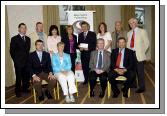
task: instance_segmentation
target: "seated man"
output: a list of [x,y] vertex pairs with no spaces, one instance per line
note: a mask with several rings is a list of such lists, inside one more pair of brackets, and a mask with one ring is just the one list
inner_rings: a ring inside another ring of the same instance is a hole
[[124,88],[122,89],[123,93],[124,98],[125,97],[128,97],[128,91],[129,87],[132,83],[134,76],[135,78],[135,73],[133,69],[135,69],[134,64],[134,62],[133,51],[127,48],[125,48],[126,46],[126,41],[124,37],[120,37],[119,39],[118,37],[118,47],[120,48],[113,49],[111,55],[111,63],[109,75],[109,82],[111,83],[111,87],[113,92],[113,98],[119,97],[118,96],[120,92],[117,86],[117,80],[114,79],[118,77],[119,76],[125,76],[127,79],[124,84]]
[[42,87],[41,86],[42,80],[46,80],[48,83],[48,90],[45,91],[45,93],[48,98],[49,99],[53,98],[53,90],[56,84],[56,80],[54,76],[52,75],[53,70],[52,70],[50,54],[44,51],[43,50],[44,47],[43,42],[42,40],[36,40],[35,44],[36,50],[37,51],[35,51],[30,54],[29,61],[29,66],[32,79],[33,85],[35,89],[36,90],[38,95],[38,99],[41,101],[44,100],[44,95],[42,91]]
[[101,90],[102,89],[99,96],[101,98],[103,98],[105,94],[105,90],[107,85],[107,74],[109,70],[110,64],[110,53],[108,51],[104,50],[104,39],[98,39],[97,42],[97,50],[91,52],[91,54],[89,66],[91,70],[90,71],[89,79],[90,87],[90,97],[94,97],[94,92],[93,90],[96,84],[97,77],[99,77],[101,86]]

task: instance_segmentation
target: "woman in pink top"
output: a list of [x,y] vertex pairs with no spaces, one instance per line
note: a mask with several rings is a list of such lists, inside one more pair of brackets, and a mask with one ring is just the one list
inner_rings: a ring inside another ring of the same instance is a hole
[[47,41],[48,50],[50,54],[57,53],[58,52],[57,47],[57,42],[58,44],[61,40],[61,37],[59,35],[59,31],[57,26],[55,25],[51,25],[49,31],[49,35]]

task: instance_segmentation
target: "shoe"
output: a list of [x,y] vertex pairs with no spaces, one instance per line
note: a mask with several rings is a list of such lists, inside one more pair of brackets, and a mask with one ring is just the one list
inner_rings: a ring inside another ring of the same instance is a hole
[[117,98],[119,96],[120,92],[119,90],[118,92],[114,93],[112,97],[113,98]]
[[45,96],[46,95],[48,99],[53,99],[53,98],[48,90],[46,90],[45,92]]
[[88,84],[88,82],[86,81],[84,81],[83,84],[84,85]]
[[144,89],[139,89],[135,92],[138,93],[142,93],[146,90]]
[[14,93],[17,95],[15,96],[19,98],[20,96],[21,98],[21,92]]
[[91,91],[90,93],[90,97],[94,97],[95,95],[94,96],[94,91]]
[[75,102],[75,99],[73,95],[70,95],[70,98],[71,102]]
[[105,93],[106,92],[100,92],[100,93],[99,97],[102,98],[104,97]]
[[70,103],[71,101],[70,97],[67,95],[65,98],[66,103]]
[[39,101],[43,101],[44,99],[44,95],[42,93],[42,95],[38,97]]

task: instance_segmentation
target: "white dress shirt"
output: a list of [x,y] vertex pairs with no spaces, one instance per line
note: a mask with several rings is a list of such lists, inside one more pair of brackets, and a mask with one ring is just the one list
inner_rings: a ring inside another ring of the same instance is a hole
[[120,54],[120,49],[122,54],[121,57],[121,59],[119,68],[126,68],[123,66],[124,60],[124,56],[125,48],[124,48],[121,50],[119,47],[119,52]]
[[[136,33],[138,29],[138,28],[137,26],[134,30],[134,34],[135,34],[134,38],[134,42],[135,44],[136,34]],[[132,38],[133,32],[133,30],[131,30],[130,33],[130,38],[131,36],[130,43]],[[134,43],[134,48],[129,48],[134,51],[135,51],[135,45]]]

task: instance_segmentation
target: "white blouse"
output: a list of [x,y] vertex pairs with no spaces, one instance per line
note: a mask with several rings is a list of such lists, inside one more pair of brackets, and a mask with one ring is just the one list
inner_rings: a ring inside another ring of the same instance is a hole
[[57,53],[58,52],[57,47],[57,42],[58,44],[61,40],[61,38],[62,37],[58,36],[56,38],[53,36],[48,36],[47,41],[48,52],[49,51],[54,51],[52,52]]
[[[112,41],[111,33],[109,32],[107,32],[103,35],[102,36],[99,32],[97,35],[97,39],[101,38],[104,39],[105,43],[105,48],[108,43],[108,40],[111,40]],[[111,46],[110,46],[107,51],[111,52]]]

